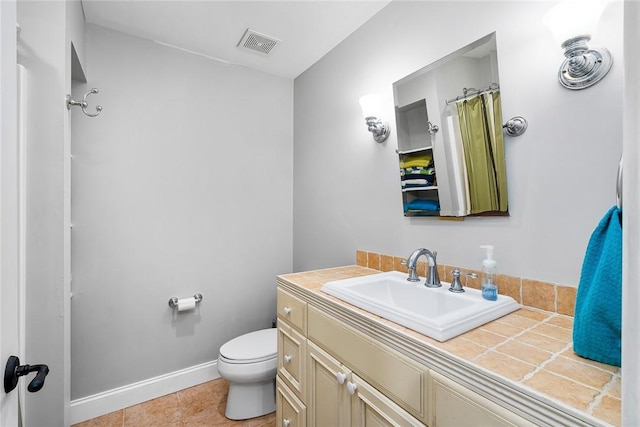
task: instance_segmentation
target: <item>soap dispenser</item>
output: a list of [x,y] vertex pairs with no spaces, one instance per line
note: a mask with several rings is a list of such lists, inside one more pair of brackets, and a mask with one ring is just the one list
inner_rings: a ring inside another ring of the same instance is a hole
[[497,272],[497,263],[493,258],[493,252],[494,246],[490,245],[485,245],[480,247],[486,250],[486,258],[482,261],[481,278],[481,292],[484,299],[491,301],[497,301],[498,289],[495,281]]

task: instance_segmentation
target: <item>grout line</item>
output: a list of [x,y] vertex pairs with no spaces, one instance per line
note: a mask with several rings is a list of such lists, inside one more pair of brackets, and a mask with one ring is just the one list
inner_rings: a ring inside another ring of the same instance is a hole
[[[551,354],[551,357],[541,363],[531,372],[526,375],[522,378],[521,383],[529,379],[542,370],[547,365],[558,358],[562,353],[571,348],[572,343],[568,343],[560,350]],[[572,381],[577,383],[577,381],[566,377],[562,377]],[[563,375],[558,375],[561,376]]]
[[[485,351],[481,353],[472,359],[470,360],[474,361],[480,357],[495,349],[500,346],[512,341],[528,332],[530,332],[545,321],[536,321],[538,322],[529,327],[514,335],[507,337],[503,337],[506,339],[500,343],[493,346],[488,347]],[[490,331],[485,331],[497,335],[502,336],[499,334],[497,334]],[[529,362],[520,361],[524,363],[528,363]],[[506,353],[501,352],[502,355]],[[509,323],[503,323],[507,325]],[[475,343],[480,345],[479,343],[475,342]],[[511,355],[506,354],[507,356]],[[522,343],[526,345],[528,344]]]
[[[549,352],[546,350],[542,350],[549,353],[550,357],[538,365],[531,364],[527,362],[518,359],[508,354],[500,352],[500,353],[535,367],[535,369],[524,376],[519,382],[523,382],[529,379],[542,370],[547,365],[559,357],[566,351],[572,347],[572,343],[570,340],[563,348],[556,352]],[[547,323],[551,319],[559,315],[555,312],[553,315],[536,323],[520,332],[510,337],[497,345],[491,346],[471,360],[475,361],[482,356],[487,354],[498,347],[503,345],[528,332],[537,333],[532,330],[543,324]],[[577,383],[582,384],[575,380],[558,374],[557,375]],[[542,334],[540,334],[546,337],[560,341],[559,339]],[[521,344],[530,346],[529,344],[521,343]]]
[[[620,377],[620,373],[616,371],[616,373],[612,375],[611,379],[601,388],[600,393],[598,393],[590,403],[587,409],[584,411],[593,416],[593,412],[597,406],[601,403],[602,400],[607,394],[614,386],[618,377]],[[609,396],[613,398],[613,396]]]
[[[574,360],[578,363],[590,367],[594,368],[600,371],[608,373],[615,376],[621,373],[620,369],[613,371],[608,370],[596,365],[588,363],[589,359],[583,360]],[[561,316],[567,317],[567,315],[563,315],[558,313],[553,313],[555,314],[546,319],[540,323],[546,323],[550,326],[555,328],[564,329],[568,329],[561,326],[554,325],[552,324],[548,324],[551,319],[557,318]],[[573,343],[572,340],[568,342],[572,348]],[[564,357],[562,355],[566,350],[561,351],[560,357]],[[552,337],[551,338],[557,339],[559,338]],[[577,382],[575,379],[571,381]],[[548,337],[550,335],[544,335]],[[612,366],[611,364],[607,366]],[[572,378],[564,377],[570,379]]]
[[[595,387],[584,383],[574,378],[564,375],[561,373],[553,371],[549,371],[549,373],[569,381],[578,385],[598,392],[598,393],[594,399],[604,392],[609,390],[614,385],[610,385],[616,376],[619,376],[619,372],[612,372],[601,369],[601,371],[609,374],[612,376],[606,384],[600,388]],[[526,375],[521,381],[524,381],[530,378],[541,370],[547,365],[558,358],[563,357],[562,354],[571,348],[572,343],[568,343],[565,347],[558,352],[553,354],[549,359],[540,364],[538,369]],[[587,365],[579,361],[575,361],[576,363],[585,365],[586,366],[590,366],[592,365]]]
[[520,304],[524,306],[523,301],[523,280],[521,276],[519,279],[519,298]]

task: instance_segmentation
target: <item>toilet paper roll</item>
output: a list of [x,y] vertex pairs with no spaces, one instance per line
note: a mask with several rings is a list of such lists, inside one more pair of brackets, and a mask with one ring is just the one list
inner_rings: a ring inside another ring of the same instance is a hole
[[196,302],[195,298],[191,297],[191,298],[178,299],[177,307],[177,311],[180,311],[178,312],[194,309],[196,306]]

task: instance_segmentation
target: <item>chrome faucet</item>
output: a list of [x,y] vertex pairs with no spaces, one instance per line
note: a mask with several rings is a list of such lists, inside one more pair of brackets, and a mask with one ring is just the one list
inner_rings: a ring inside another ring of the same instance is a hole
[[437,256],[437,252],[432,252],[428,249],[420,248],[411,253],[411,254],[405,263],[409,272],[409,276],[407,280],[412,282],[416,282],[420,280],[417,273],[417,261],[420,256],[425,255],[427,258],[429,265],[426,279],[425,286],[434,288],[442,286],[438,275],[436,258]]

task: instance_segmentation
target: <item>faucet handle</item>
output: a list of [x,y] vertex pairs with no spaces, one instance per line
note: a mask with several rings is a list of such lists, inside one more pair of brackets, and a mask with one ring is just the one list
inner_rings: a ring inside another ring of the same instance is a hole
[[[407,281],[413,282],[417,282],[420,280],[417,273],[416,269],[408,267],[409,277],[408,275]],[[401,265],[407,266],[408,264],[406,259],[404,259],[400,261]]]
[[470,278],[474,279],[478,278],[478,274],[474,273],[464,272],[464,275]]
[[409,268],[408,270],[409,274],[406,280],[410,282],[418,282],[421,280],[420,279],[415,268]]
[[457,268],[452,269],[453,280],[449,289],[450,292],[461,293],[465,292],[462,285],[460,281],[460,276],[463,275],[474,279],[478,277],[476,273],[464,272]]

